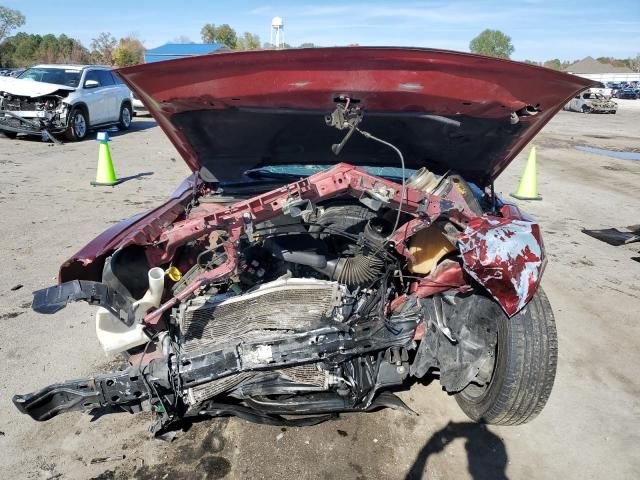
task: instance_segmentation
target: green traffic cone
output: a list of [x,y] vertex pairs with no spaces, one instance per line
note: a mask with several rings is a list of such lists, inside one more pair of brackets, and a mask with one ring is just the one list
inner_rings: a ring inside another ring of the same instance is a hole
[[537,193],[536,180],[536,147],[532,146],[521,178],[515,193],[512,193],[511,196],[517,199],[524,200],[540,200],[543,198]]
[[92,185],[97,186],[113,186],[118,184],[122,181],[117,178],[112,161],[108,142],[110,141],[109,137],[107,132],[98,132],[96,139],[99,143],[99,155],[97,172],[96,176],[96,180],[91,182]]

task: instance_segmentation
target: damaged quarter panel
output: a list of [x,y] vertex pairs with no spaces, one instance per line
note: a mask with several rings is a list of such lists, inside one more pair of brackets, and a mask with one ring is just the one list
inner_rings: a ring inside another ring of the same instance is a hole
[[510,317],[515,314],[531,300],[539,284],[546,261],[538,224],[520,219],[493,217],[481,217],[471,221],[459,239],[459,246],[466,272],[489,291]]

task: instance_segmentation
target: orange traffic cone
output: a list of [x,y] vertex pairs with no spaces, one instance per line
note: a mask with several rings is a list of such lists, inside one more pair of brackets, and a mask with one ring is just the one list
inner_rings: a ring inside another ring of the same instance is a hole
[[97,172],[96,176],[96,180],[91,182],[92,185],[97,186],[113,186],[118,184],[122,181],[117,178],[112,161],[108,143],[110,140],[107,132],[98,132],[96,139],[99,143],[99,155]]
[[543,198],[537,193],[536,180],[536,147],[532,146],[522,175],[516,192],[511,194],[512,197],[522,200],[540,200]]

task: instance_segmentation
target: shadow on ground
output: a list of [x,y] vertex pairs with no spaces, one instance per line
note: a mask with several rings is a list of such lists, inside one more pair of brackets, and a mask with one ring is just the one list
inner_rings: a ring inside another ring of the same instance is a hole
[[467,455],[469,474],[475,480],[497,480],[506,479],[507,452],[503,441],[496,435],[488,430],[486,425],[468,422],[453,423],[449,422],[444,428],[434,433],[418,454],[411,468],[405,477],[405,480],[415,480],[427,478],[426,471],[429,457],[445,450],[450,443],[459,438],[466,439],[465,448]]
[[120,183],[123,183],[127,181],[141,178],[147,176],[153,175],[155,173],[150,171],[151,172],[143,172],[133,175],[120,178]]

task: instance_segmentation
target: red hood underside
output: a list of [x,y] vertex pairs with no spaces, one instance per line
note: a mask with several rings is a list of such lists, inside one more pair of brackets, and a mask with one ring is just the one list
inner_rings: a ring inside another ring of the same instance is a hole
[[360,136],[353,136],[339,157],[334,157],[329,148],[345,134],[325,125],[324,115],[333,111],[337,96],[347,95],[365,112],[361,128],[395,144],[402,150],[409,168],[428,167],[437,172],[455,169],[469,180],[484,184],[493,180],[572,96],[596,83],[586,79],[527,64],[457,52],[403,48],[346,47],[238,52],[214,54],[128,67],[117,72],[144,103],[193,171],[205,166],[221,180],[236,179],[243,170],[267,164],[305,163],[327,164],[346,162],[358,165],[399,165],[392,152]]

